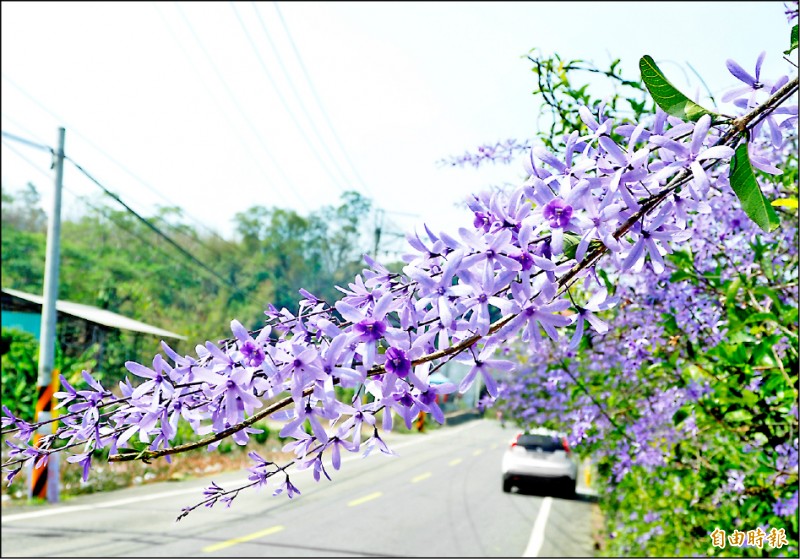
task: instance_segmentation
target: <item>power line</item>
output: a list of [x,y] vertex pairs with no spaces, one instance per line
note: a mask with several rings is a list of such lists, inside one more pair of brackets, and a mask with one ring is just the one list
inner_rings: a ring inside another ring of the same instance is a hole
[[173,40],[183,54],[192,69],[198,77],[200,82],[217,108],[220,114],[224,116],[232,132],[254,164],[263,175],[267,184],[271,184],[273,181],[269,173],[262,167],[261,160],[255,156],[250,146],[242,137],[229,117],[226,111],[203,77],[204,73],[199,70],[188,51],[183,46],[182,41],[178,38],[169,22],[162,12],[157,2],[154,2],[153,5]]
[[[292,92],[308,122],[312,131],[339,174],[343,177],[346,183],[350,182],[349,178],[339,165],[337,159],[329,149],[328,144],[321,136],[317,128],[314,124],[314,120],[308,111],[302,97],[295,86],[294,81],[283,62],[283,60],[262,18],[257,6],[253,1],[252,5],[261,26],[263,32],[268,41],[285,78]],[[366,190],[366,185],[363,185]]]
[[111,192],[80,165],[68,156],[64,159],[70,161],[77,169],[102,190],[126,209],[130,213],[150,229],[176,249],[185,257],[193,262],[198,266],[215,277],[234,290],[239,291],[237,287],[224,278],[181,246],[152,223],[148,220],[140,215],[123,201],[119,196]]
[[311,209],[303,197],[299,195],[300,190],[286,173],[267,147],[258,129],[253,125],[252,121],[246,114],[242,108],[236,97],[221,74],[206,48],[194,29],[191,23],[185,14],[179,3],[175,3],[177,10],[188,28],[190,32],[206,58],[209,64],[242,118],[253,133],[269,159],[273,164],[289,187],[289,189],[298,201],[308,210]]
[[277,2],[273,3],[292,48],[305,77],[310,89],[325,120],[336,142],[353,172],[365,191],[369,192],[370,190],[359,173],[349,156],[340,139],[314,86],[313,82],[296,45],[294,42]]
[[[309,72],[295,43],[277,2],[272,2],[275,8],[290,44],[311,92],[322,115],[335,141],[356,178],[366,193],[374,198],[374,195],[361,176],[349,155],[348,151],[344,146],[331,120],[317,91]],[[295,95],[299,100],[300,96],[283,64],[271,39],[256,4],[252,3],[265,34],[269,40],[272,47]],[[391,217],[385,216],[386,224],[398,230],[402,230]],[[301,101],[299,102],[309,120],[312,120]],[[323,141],[326,150],[335,163],[336,159],[327,150],[327,144]]]
[[[64,123],[66,128],[78,136],[102,155],[108,159],[128,175],[172,206],[181,207],[168,198],[162,193],[133,172],[127,167],[104,150],[89,138],[73,127],[68,125],[65,120],[45,106],[25,90],[3,73],[1,77],[41,109],[54,118]],[[193,221],[215,236],[224,241],[224,239],[217,232],[210,228],[197,218],[193,216],[181,208],[181,212]]]
[[37,143],[20,137],[2,130],[2,136],[37,149],[50,152],[51,154],[55,152],[51,147],[46,145]]
[[[47,145],[37,143],[4,131],[2,131],[2,135],[10,139],[29,146],[55,154],[53,148]],[[201,239],[194,235],[193,240],[211,252],[218,252],[207,244]],[[165,221],[166,225],[174,229],[176,227]],[[219,237],[221,239],[225,242],[230,244],[229,242]],[[15,152],[22,157],[20,153],[15,151]],[[178,209],[182,211],[182,207]]]
[[[277,94],[282,105],[325,172],[342,192],[346,189],[341,186],[338,178],[334,176],[327,164],[320,156],[318,149],[314,145],[284,97],[268,69],[252,37],[246,27],[236,7],[234,2],[230,1],[230,5],[246,36],[258,60],[263,71],[274,90]],[[327,150],[325,143],[319,136],[298,95],[292,86],[294,93],[310,122],[312,131],[316,134],[323,148]],[[275,49],[270,38],[270,43],[275,51]],[[278,57],[281,67],[284,66]],[[335,165],[335,160],[331,154],[331,157]]]
[[[137,239],[169,260],[173,258],[159,247],[146,239],[127,226],[115,219],[110,215],[105,214],[101,208],[93,204],[85,198],[80,196],[66,186],[62,187],[74,197],[108,219],[118,227],[131,236]],[[47,178],[52,178],[49,173],[45,171],[38,165],[32,161],[15,148],[8,141],[1,141],[6,147],[36,170]]]

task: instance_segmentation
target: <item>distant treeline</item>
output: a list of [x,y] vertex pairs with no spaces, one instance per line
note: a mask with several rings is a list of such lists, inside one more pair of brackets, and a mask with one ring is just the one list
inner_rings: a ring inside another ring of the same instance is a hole
[[[250,328],[261,327],[268,303],[295,312],[301,287],[326,301],[335,301],[342,295],[334,286],[346,287],[363,268],[363,254],[374,254],[375,228],[370,200],[355,192],[345,192],[339,206],[326,206],[304,217],[291,210],[256,206],[235,215],[235,239],[225,239],[202,228],[187,224],[179,208],[161,208],[146,219],[215,273],[193,262],[131,213],[111,208],[101,201],[87,200],[81,216],[62,219],[59,299],[97,306],[187,336],[189,341],[173,345],[180,353],[193,353],[194,344],[230,337],[229,323],[234,317]],[[42,293],[46,239],[47,219],[39,204],[39,195],[32,183],[22,190],[2,192],[2,286],[33,293]],[[124,376],[123,362],[131,358],[148,361],[157,349],[158,339],[139,340],[139,347],[133,347],[132,337],[124,335],[107,337],[101,367],[107,373],[116,368]],[[77,355],[86,348],[73,348]]]

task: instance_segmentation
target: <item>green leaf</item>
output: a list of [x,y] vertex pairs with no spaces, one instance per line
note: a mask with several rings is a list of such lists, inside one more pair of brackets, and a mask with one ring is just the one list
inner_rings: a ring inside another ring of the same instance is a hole
[[573,233],[564,233],[563,238],[563,251],[566,257],[571,259],[574,258],[576,253],[578,244],[580,243],[581,237]]
[[779,218],[772,206],[768,203],[759,186],[751,165],[746,143],[741,143],[736,150],[730,166],[730,184],[742,204],[742,208],[751,220],[755,222],[762,230],[769,232],[779,227]]
[[737,409],[739,410],[732,411],[725,414],[724,419],[729,422],[746,422],[752,420],[752,414],[748,411],[744,409]]
[[790,48],[783,53],[788,55],[794,50],[798,48],[798,26],[799,25],[795,24],[792,29],[790,33]]
[[675,425],[679,425],[689,414],[688,413],[685,409],[681,408],[676,411],[673,417],[673,422]]
[[767,321],[777,322],[777,317],[771,313],[762,312],[758,312],[750,315],[744,321],[745,324],[757,323]]
[[645,55],[641,58],[639,63],[642,79],[657,105],[670,115],[686,120],[696,121],[705,114],[712,115],[716,114],[707,110],[691,100],[672,85],[649,55]]

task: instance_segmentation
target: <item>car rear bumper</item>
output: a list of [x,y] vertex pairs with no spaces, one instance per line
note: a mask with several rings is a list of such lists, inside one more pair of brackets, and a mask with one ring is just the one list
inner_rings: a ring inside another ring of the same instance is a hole
[[571,462],[550,462],[538,461],[535,463],[515,463],[509,460],[502,463],[502,473],[504,477],[513,476],[532,478],[550,479],[557,478],[569,478],[573,480],[577,479],[577,466]]
[[514,473],[507,473],[503,475],[503,481],[539,483],[545,485],[549,483],[558,484],[570,484],[575,483],[575,478],[566,475],[562,476],[545,476]]

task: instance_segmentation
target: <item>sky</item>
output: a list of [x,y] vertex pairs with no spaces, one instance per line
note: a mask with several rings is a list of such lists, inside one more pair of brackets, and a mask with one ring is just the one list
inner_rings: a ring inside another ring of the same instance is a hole
[[[399,234],[428,223],[432,230],[455,231],[472,220],[460,204],[469,194],[493,185],[521,182],[525,176],[520,162],[477,169],[442,166],[439,160],[496,140],[532,138],[536,131],[538,105],[531,94],[535,81],[525,56],[534,46],[543,53],[590,60],[602,67],[618,57],[626,77],[638,77],[638,58],[649,53],[678,87],[691,94],[699,85],[689,69],[690,64],[716,94],[736,85],[724,65],[730,57],[752,72],[759,52],[768,51],[761,75],[776,77],[787,70],[780,53],[788,46],[788,30],[782,2],[673,3],[657,2],[428,2],[420,3],[352,2],[319,3],[297,2],[135,2],[3,2],[2,11],[2,130],[42,144],[55,145],[59,126],[66,128],[66,153],[140,214],[153,215],[157,206],[179,206],[192,226],[228,237],[234,236],[234,215],[256,205],[284,207],[305,214],[324,205],[337,204],[343,190],[357,189],[384,211],[384,232]],[[3,138],[1,171],[3,188],[13,191],[33,181],[42,195],[42,206],[49,212],[54,188],[49,154]],[[80,196],[101,197],[99,188],[66,163],[62,215],[75,217],[81,210]],[[389,234],[383,252],[401,249]]]

